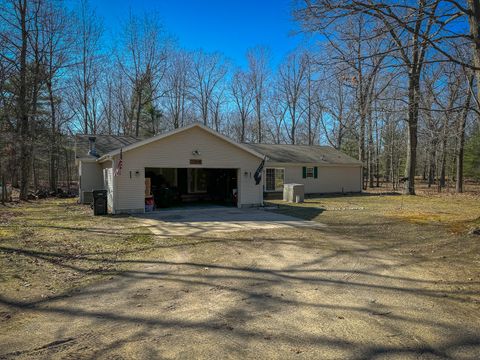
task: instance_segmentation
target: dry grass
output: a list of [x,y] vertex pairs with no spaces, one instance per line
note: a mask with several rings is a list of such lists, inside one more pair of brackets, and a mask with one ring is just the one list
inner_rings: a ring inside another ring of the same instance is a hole
[[[94,217],[89,207],[77,205],[74,200],[54,199],[0,207],[0,278],[3,295],[12,298],[31,299],[39,296],[48,297],[85,284],[102,276],[109,276],[127,265],[117,260],[124,259],[133,259],[152,254],[158,248],[150,231],[131,217]],[[480,227],[480,197],[470,195],[424,195],[414,196],[367,194],[357,196],[327,196],[309,199],[303,204],[286,204],[280,201],[273,201],[280,206],[278,211],[302,218],[315,220],[329,225],[328,231],[333,234],[383,243],[387,238],[395,247],[407,252],[437,251],[437,257],[446,256],[464,261],[480,254],[478,236],[469,235],[472,229]],[[190,239],[164,239],[165,244],[174,241],[178,243]]]
[[85,284],[102,276],[108,276],[109,272],[117,269],[120,265],[114,260],[127,257],[138,256],[141,251],[149,248],[153,241],[153,237],[148,229],[141,227],[130,217],[93,217],[90,207],[76,204],[75,200],[48,199],[40,201],[4,206],[0,206],[0,262],[2,295],[11,298],[31,299],[39,296],[45,298]]
[[[314,198],[307,198],[303,204],[287,204],[291,207],[310,208],[322,210],[322,220],[329,219],[332,215],[332,220],[339,216],[346,221],[351,217],[353,222],[358,216],[363,217],[367,216],[398,219],[408,222],[425,224],[430,223],[441,225],[450,225],[457,226],[463,224],[463,231],[467,232],[477,225],[480,218],[480,196],[445,194],[408,196],[397,194],[380,194],[368,192],[360,195],[328,196],[327,195]],[[286,204],[281,201],[271,201],[281,206]]]
[[[309,198],[305,204],[282,204],[277,211],[325,223],[326,227],[254,230],[220,234],[213,237],[151,238],[146,227],[141,227],[130,217],[93,217],[89,209],[64,200],[39,202],[2,210],[0,228],[8,237],[1,239],[0,265],[2,270],[0,320],[0,358],[42,359],[183,358],[283,358],[374,359],[381,358],[416,359],[421,358],[478,359],[480,352],[480,297],[480,237],[469,233],[469,228],[478,223],[478,200],[469,197],[377,195],[366,194],[359,196]],[[102,276],[112,276],[75,292],[66,290]]]
[[451,262],[457,261],[465,265],[463,270],[469,272],[480,263],[480,236],[471,234],[473,229],[480,229],[480,196],[472,194],[445,194],[409,196],[397,194],[364,193],[360,195],[330,196],[322,196],[308,199],[302,204],[288,204],[281,201],[272,201],[272,203],[279,206],[278,212],[317,221],[328,225],[328,231],[334,234],[376,243],[380,245],[388,242],[398,253],[415,253],[425,255],[425,261],[435,261],[439,259],[446,259]]

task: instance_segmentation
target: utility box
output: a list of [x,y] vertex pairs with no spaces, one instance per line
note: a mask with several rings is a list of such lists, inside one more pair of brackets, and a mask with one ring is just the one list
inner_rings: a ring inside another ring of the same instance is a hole
[[94,190],[93,193],[93,208],[94,214],[95,216],[102,215],[107,215],[107,190]]
[[284,184],[283,195],[283,200],[289,202],[303,202],[304,200],[304,185],[302,184]]
[[93,204],[93,195],[92,191],[83,191],[81,195],[81,203],[84,204]]

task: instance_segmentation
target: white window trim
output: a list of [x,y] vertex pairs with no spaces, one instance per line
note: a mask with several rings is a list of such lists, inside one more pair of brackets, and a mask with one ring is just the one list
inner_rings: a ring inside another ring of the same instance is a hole
[[[307,165],[306,170],[306,178],[314,178],[314,170],[315,172],[313,165],[312,167],[308,167]],[[309,176],[309,170],[311,170],[311,176]]]
[[275,178],[276,176],[276,170],[283,170],[283,184],[285,184],[285,168],[277,167],[266,167],[264,171],[264,175],[265,183],[264,181],[265,187],[265,192],[276,192],[283,191],[283,187],[280,189],[275,188],[274,190],[267,190],[267,177],[266,173],[267,169],[274,169],[275,171]]

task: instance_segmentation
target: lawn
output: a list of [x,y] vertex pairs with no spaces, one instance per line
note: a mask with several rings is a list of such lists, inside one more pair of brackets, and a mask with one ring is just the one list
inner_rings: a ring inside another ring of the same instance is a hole
[[270,228],[178,237],[152,236],[147,224],[134,217],[122,216],[93,217],[90,209],[71,200],[46,200],[1,208],[0,282],[0,358],[17,359],[93,358],[97,359],[204,358],[290,358],[355,359],[378,358],[418,359],[479,359],[480,352],[480,237],[471,231],[480,227],[478,197],[469,195],[424,195],[414,197],[399,195],[365,194],[309,198],[302,205],[274,201],[275,211],[315,222],[315,226]]
[[464,262],[467,270],[480,266],[480,236],[474,235],[473,231],[480,228],[480,195],[462,194],[446,194],[407,196],[394,193],[366,193],[357,195],[321,196],[307,198],[303,204],[288,204],[282,201],[269,201],[273,205],[278,206],[277,212],[320,222],[328,225],[327,231],[334,234],[360,239],[383,246],[387,245],[395,251],[402,251],[425,256],[426,261],[448,258],[452,264],[457,261]]
[[51,199],[0,206],[0,283],[3,297],[27,300],[49,297],[84,285],[121,269],[123,265],[117,260],[137,257],[150,248],[153,242],[153,237],[149,230],[141,226],[129,217],[93,217],[90,207],[77,204],[74,199]]

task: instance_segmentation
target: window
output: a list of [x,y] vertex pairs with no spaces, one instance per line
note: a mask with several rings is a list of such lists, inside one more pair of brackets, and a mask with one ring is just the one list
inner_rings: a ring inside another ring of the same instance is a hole
[[207,174],[205,170],[205,169],[200,168],[198,169],[188,169],[188,192],[191,193],[203,193],[207,192]]
[[311,178],[317,179],[318,177],[318,167],[302,167],[302,179]]
[[309,178],[313,178],[314,176],[314,168],[312,167],[307,167],[306,170],[306,177]]
[[266,183],[266,191],[280,191],[283,189],[284,181],[284,169],[282,168],[266,168],[266,177],[265,175]]

